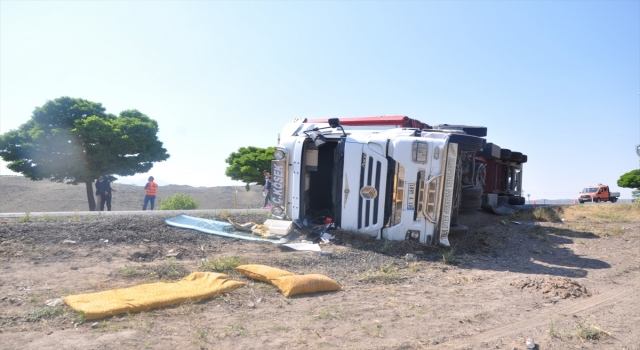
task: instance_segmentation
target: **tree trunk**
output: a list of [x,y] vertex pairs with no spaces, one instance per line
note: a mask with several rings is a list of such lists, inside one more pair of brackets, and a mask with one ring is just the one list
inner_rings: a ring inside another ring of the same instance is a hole
[[93,192],[93,182],[87,181],[88,182],[85,182],[87,195],[89,207],[90,212],[91,211],[95,211],[96,209],[96,204]]

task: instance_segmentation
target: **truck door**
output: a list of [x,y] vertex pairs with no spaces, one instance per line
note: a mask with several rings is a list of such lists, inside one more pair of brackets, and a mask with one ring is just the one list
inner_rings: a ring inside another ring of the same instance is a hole
[[345,146],[343,182],[343,197],[342,228],[373,236],[377,236],[384,223],[384,187],[386,183],[387,160],[382,153],[383,149],[376,145],[366,145],[359,143],[347,142]]

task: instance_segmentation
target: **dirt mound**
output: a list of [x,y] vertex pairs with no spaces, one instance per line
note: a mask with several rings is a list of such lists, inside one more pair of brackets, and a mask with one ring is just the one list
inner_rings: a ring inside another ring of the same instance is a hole
[[577,282],[565,277],[545,277],[543,278],[537,278],[533,279],[529,278],[515,283],[511,283],[512,286],[522,289],[533,289],[549,296],[553,297],[557,296],[563,299],[574,298],[587,297],[591,296],[591,292]]

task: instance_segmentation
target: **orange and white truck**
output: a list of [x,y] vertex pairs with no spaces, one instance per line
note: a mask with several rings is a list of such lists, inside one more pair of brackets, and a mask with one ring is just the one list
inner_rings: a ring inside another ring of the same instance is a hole
[[610,192],[609,186],[599,184],[595,186],[586,187],[579,193],[578,198],[579,203],[590,202],[594,202],[594,203],[610,201],[610,202],[615,203],[620,196],[620,192]]

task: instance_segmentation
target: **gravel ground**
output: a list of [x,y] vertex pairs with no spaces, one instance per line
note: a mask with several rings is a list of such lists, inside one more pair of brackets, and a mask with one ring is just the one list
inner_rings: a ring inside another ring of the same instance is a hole
[[[635,325],[640,321],[640,218],[637,208],[624,203],[607,206],[576,206],[557,209],[566,221],[550,222],[535,219],[529,211],[508,218],[475,211],[460,217],[460,223],[470,228],[451,237],[452,248],[426,247],[410,242],[381,241],[337,230],[335,239],[321,247],[331,255],[288,250],[273,243],[231,239],[165,225],[163,213],[102,216],[79,216],[0,219],[0,349],[256,349],[303,349],[314,348],[367,349],[524,349],[525,338],[532,335],[539,349],[638,349],[640,332]],[[194,271],[210,271],[215,267],[235,280],[246,282],[247,286],[210,299],[87,322],[66,306],[46,307],[47,300],[80,293],[90,293],[160,281],[173,282]],[[231,261],[269,265],[299,274],[322,273],[343,286],[342,291],[285,297],[271,285],[251,280],[225,265]],[[262,211],[235,213],[222,210],[197,214],[222,222],[231,216],[235,222],[262,222],[267,215]],[[291,241],[310,239],[311,230],[294,228]],[[613,208],[618,212],[584,211]],[[407,253],[415,257],[415,261],[407,260]]]

